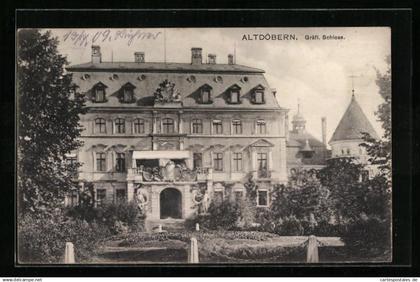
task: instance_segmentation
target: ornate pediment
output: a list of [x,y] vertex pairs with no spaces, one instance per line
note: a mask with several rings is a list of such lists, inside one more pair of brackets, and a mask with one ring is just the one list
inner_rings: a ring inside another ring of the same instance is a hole
[[275,145],[270,142],[264,139],[260,139],[258,140],[248,146],[252,147],[275,147],[273,146]]
[[244,149],[242,145],[238,144],[233,144],[235,145],[231,145],[230,148],[232,151],[242,151]]
[[203,150],[204,148],[204,146],[200,144],[193,144],[195,145],[191,145],[187,147],[187,150],[195,152],[199,152]]
[[224,147],[226,146],[224,146],[220,144],[214,144],[216,145],[212,145],[207,149],[210,150],[217,151],[221,151],[226,148]]
[[181,96],[179,92],[175,87],[175,83],[171,82],[167,79],[160,83],[159,86],[154,93],[154,102],[158,104],[173,103],[181,102]]

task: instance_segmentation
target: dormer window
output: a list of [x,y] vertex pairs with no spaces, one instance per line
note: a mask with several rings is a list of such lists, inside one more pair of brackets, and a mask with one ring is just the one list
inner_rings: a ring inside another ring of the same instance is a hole
[[92,102],[97,103],[103,103],[107,101],[106,98],[106,94],[105,90],[107,87],[107,86],[100,82],[94,86],[92,90],[93,94],[92,98]]
[[240,102],[240,89],[241,89],[238,85],[234,84],[229,90],[228,95],[229,93],[228,102],[231,104],[239,104]]
[[200,99],[200,103],[204,104],[208,104],[212,103],[211,95],[212,89],[212,87],[206,84],[201,87]]
[[121,103],[131,103],[135,102],[134,92],[135,86],[129,82],[128,82],[121,88],[121,92],[119,97]]
[[253,93],[252,98],[252,102],[255,104],[264,104],[265,102],[264,92],[265,88],[261,85],[257,85],[259,86],[255,87]]

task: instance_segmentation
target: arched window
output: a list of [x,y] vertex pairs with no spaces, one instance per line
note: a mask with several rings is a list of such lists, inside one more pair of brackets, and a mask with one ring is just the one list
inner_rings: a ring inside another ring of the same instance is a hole
[[106,133],[106,123],[105,119],[101,118],[96,118],[95,121],[95,125],[94,132],[97,133]]
[[163,133],[174,133],[174,120],[170,118],[164,118],[162,121],[162,129]]
[[230,87],[228,93],[229,93],[228,102],[228,103],[233,104],[239,104],[240,102],[240,92],[241,88],[238,85],[234,84],[234,85]]
[[134,93],[135,86],[129,82],[126,83],[126,84],[122,86],[120,96],[120,102],[123,103],[131,103],[135,102]]
[[203,133],[203,124],[201,119],[193,119],[192,122],[192,133],[195,134],[199,134]]
[[201,87],[200,99],[200,103],[204,104],[208,104],[212,103],[211,95],[212,89],[212,87],[207,84],[206,84]]
[[265,102],[264,92],[265,88],[260,84],[254,88],[252,96],[252,103],[257,104],[264,104]]
[[133,128],[134,134],[141,134],[145,133],[145,123],[143,119],[139,118],[138,118],[133,121]]
[[350,149],[348,147],[346,151],[348,156],[349,154],[350,156]]
[[121,118],[117,118],[115,121],[115,133],[116,133],[120,134],[125,133],[125,120]]
[[106,85],[101,82],[98,82],[92,89],[92,94],[93,92],[92,98],[92,102],[97,103],[103,103],[107,101],[106,99],[106,95],[105,90],[107,87]]

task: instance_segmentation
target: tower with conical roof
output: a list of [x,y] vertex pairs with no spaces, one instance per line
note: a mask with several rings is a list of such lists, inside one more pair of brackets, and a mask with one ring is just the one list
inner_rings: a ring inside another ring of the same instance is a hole
[[366,152],[363,147],[359,146],[363,141],[363,133],[369,133],[372,138],[379,138],[373,127],[367,118],[356,99],[353,91],[351,101],[333,134],[329,142],[332,150],[332,157],[342,157],[346,156],[359,158],[363,162],[367,160]]

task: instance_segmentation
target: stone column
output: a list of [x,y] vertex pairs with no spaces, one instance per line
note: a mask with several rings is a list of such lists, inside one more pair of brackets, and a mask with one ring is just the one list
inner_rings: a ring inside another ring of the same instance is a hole
[[179,134],[183,133],[183,121],[182,117],[183,111],[178,111],[178,133],[181,133]]
[[157,114],[158,112],[156,111],[151,112],[153,113],[152,124],[153,122],[152,127],[152,132],[153,134],[157,133]]
[[272,152],[271,149],[268,153],[268,170],[270,171],[274,170],[273,163]]
[[[151,210],[150,219],[160,219],[160,207],[159,198],[160,190],[158,187],[156,187],[152,186],[151,189],[152,189],[150,194],[151,194],[150,204],[151,206]],[[156,189],[159,189],[159,190],[156,191]]]
[[252,147],[250,151],[251,157],[251,165],[252,171],[256,171],[256,159],[255,152],[253,148]]
[[185,138],[181,137],[179,139],[179,150],[184,150],[184,139]]
[[182,203],[183,207],[182,208],[182,218],[184,219],[189,217],[193,214],[194,210],[191,207],[192,200],[191,195],[190,191],[189,193],[190,188],[189,185],[185,185],[187,186],[182,187],[182,199],[183,197]]
[[134,183],[132,181],[128,181],[130,182],[127,182],[127,201],[130,202],[134,200]]

